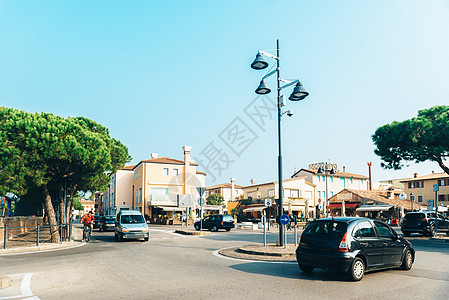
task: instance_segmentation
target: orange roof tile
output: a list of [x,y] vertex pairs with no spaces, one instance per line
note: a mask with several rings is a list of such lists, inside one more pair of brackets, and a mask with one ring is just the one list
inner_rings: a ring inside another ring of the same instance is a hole
[[444,173],[434,173],[426,175],[412,178],[407,178],[400,180],[400,182],[404,182],[420,180],[427,180],[444,178],[448,178],[449,176],[448,174]]
[[[182,160],[175,159],[166,157],[162,157],[158,158],[155,158],[143,160],[140,162],[151,163],[169,164],[184,165],[184,161]],[[194,163],[191,162],[190,165],[194,166],[198,166],[198,164]]]
[[[209,187],[205,190],[207,190],[219,188],[231,188],[231,184],[229,183],[224,183],[226,184],[221,184]],[[234,187],[240,189],[244,187],[236,184],[235,183]]]

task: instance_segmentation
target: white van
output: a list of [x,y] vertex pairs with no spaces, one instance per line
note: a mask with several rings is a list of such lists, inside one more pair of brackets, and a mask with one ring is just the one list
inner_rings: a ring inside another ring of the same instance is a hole
[[116,215],[115,230],[115,239],[119,241],[126,239],[144,239],[144,241],[149,241],[149,230],[144,218],[141,212],[137,211],[129,210],[122,210]]

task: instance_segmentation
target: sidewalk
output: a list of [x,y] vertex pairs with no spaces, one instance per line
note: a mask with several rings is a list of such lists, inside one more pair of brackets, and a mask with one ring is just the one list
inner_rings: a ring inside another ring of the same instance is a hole
[[272,244],[267,244],[267,247],[264,247],[262,243],[259,245],[248,245],[237,247],[223,249],[219,251],[219,254],[228,257],[239,259],[243,259],[259,261],[296,262],[296,256],[295,252],[298,245],[291,244],[287,244],[286,248]]
[[40,251],[45,251],[57,249],[67,248],[75,246],[82,244],[82,226],[75,224],[72,227],[72,241],[64,241],[61,243],[50,243],[50,232],[49,228],[43,228],[39,233],[39,247],[36,242],[37,238],[37,234],[36,230],[30,231],[26,233],[14,236],[7,241],[6,245],[6,249],[3,249],[4,244],[0,242],[0,255],[6,254],[17,253],[24,253]]

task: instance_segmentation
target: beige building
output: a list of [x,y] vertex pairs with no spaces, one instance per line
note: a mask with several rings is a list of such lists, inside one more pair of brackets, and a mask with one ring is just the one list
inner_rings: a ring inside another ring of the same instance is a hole
[[204,199],[207,199],[210,195],[215,194],[219,194],[223,196],[225,208],[229,211],[228,206],[229,202],[234,202],[238,200],[244,193],[243,190],[243,186],[242,186],[235,184],[235,178],[231,178],[230,183],[226,183],[212,186],[207,188],[204,194]]
[[117,214],[121,210],[129,210],[133,209],[133,185],[134,181],[133,176],[133,169],[136,165],[129,165],[131,166],[126,166],[114,174],[111,175],[110,180],[109,186],[107,190],[103,195],[102,200],[102,209],[101,213],[105,215],[113,215]]
[[[151,158],[140,162],[133,168],[133,205],[136,209],[141,211],[144,215],[151,219],[161,216],[173,217],[175,214],[186,210],[181,203],[190,203],[195,208],[197,204],[197,183],[201,181],[205,174],[196,170],[198,165],[192,162],[190,154],[191,146],[183,146],[184,160],[180,160],[166,157],[159,157],[154,153],[151,154]],[[187,209],[190,215],[195,211],[191,209]]]
[[[323,173],[319,175],[318,170],[318,166],[321,164],[315,164],[313,165],[309,165],[309,169],[301,169],[293,174],[291,178],[305,177],[307,182],[314,184],[316,187],[314,196],[322,207],[322,212],[324,213],[326,208],[325,207],[326,198],[330,198],[341,191],[345,189],[368,190],[368,177],[361,175],[349,173],[346,172],[345,167],[343,167],[343,172],[339,171],[336,164],[333,165],[336,171],[333,175],[328,171],[327,176]],[[326,180],[327,182],[327,187],[328,195],[326,195]]]
[[[296,177],[289,179],[283,180],[283,207],[285,213],[301,216],[301,213],[309,217],[315,217],[315,210],[314,208],[317,204],[315,196],[315,184],[306,181],[306,177]],[[279,185],[277,181],[259,184],[254,184],[249,186],[243,187],[244,198],[247,199],[259,200],[260,204],[265,204],[265,200],[269,199],[273,201],[279,198]],[[245,212],[262,211],[267,206],[258,206],[247,208]]]
[[449,205],[449,175],[445,173],[433,173],[428,175],[420,176],[416,173],[415,173],[413,178],[403,179],[402,181],[404,184],[404,190],[407,196],[412,202],[414,206],[414,210],[420,209],[420,206],[427,206],[427,203],[432,204],[435,198],[435,193],[433,190],[433,186],[437,183],[439,190],[437,193],[438,197],[438,202],[439,206],[448,207]]

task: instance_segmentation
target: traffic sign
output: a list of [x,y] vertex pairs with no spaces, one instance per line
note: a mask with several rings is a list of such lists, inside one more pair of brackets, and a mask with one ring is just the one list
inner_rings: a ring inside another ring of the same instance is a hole
[[432,210],[433,210],[434,206],[433,208],[434,201],[432,200],[427,200],[427,207],[429,211]]
[[269,206],[268,207],[272,206],[272,202],[271,199],[266,199],[265,202],[265,206]]
[[407,196],[405,193],[401,193],[400,195],[399,193],[399,199],[402,200],[406,200]]
[[438,184],[434,184],[433,187],[433,191],[435,192],[439,191],[439,185]]
[[201,207],[202,206],[206,203],[203,202],[205,202],[203,198],[199,198],[201,199],[198,199],[198,203]]
[[282,225],[288,225],[290,220],[289,216],[285,214],[280,217],[280,221]]

